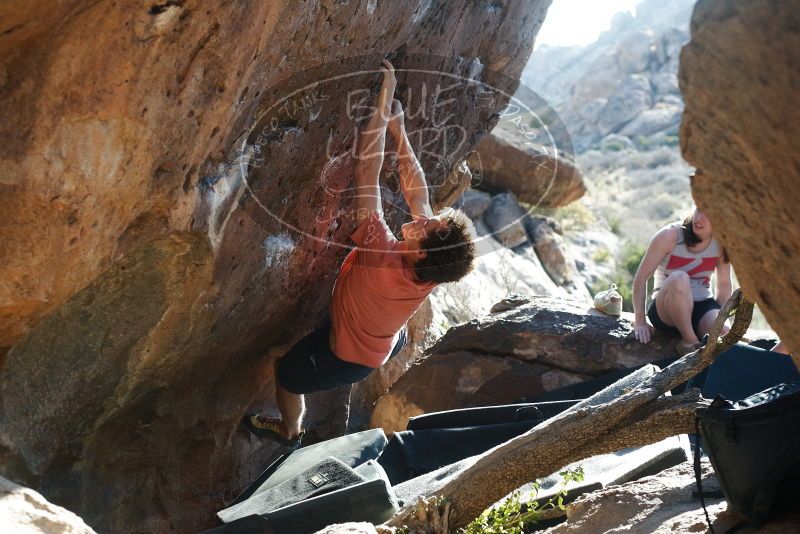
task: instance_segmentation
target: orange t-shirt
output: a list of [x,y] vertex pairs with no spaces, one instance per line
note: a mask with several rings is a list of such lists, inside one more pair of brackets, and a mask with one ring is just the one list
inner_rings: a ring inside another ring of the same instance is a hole
[[401,252],[405,250],[405,244],[395,238],[380,215],[374,212],[355,230],[351,237],[357,246],[345,258],[334,287],[330,311],[334,341],[333,351],[342,360],[374,368],[379,367],[387,358],[391,352],[396,335],[436,285],[432,282],[415,280],[413,269],[403,263]]

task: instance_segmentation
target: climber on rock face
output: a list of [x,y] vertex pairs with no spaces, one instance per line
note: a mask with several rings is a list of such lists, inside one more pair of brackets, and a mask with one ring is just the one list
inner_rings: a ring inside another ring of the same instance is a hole
[[[257,414],[247,414],[242,422],[253,434],[290,446],[298,445],[303,432],[304,394],[359,382],[401,350],[406,341],[406,323],[437,284],[459,280],[471,270],[475,252],[472,240],[474,233],[470,219],[460,211],[447,209],[435,215],[431,209],[426,178],[406,136],[402,106],[393,98],[396,82],[393,66],[385,59],[382,66],[382,84],[374,112],[358,137],[358,160],[355,167],[355,230],[350,238],[357,245],[345,258],[334,287],[329,316],[319,328],[301,340],[276,362],[276,400],[281,414],[280,418]],[[403,240],[398,241],[384,222],[379,182],[387,128],[396,140],[399,178],[403,195],[409,207],[412,220],[401,227]]]
[[[654,235],[642,259],[633,281],[634,335],[642,343],[649,342],[653,328],[645,320],[645,313],[653,326],[661,330],[680,334],[682,338],[675,348],[680,355],[693,351],[699,347],[699,339],[709,332],[721,307],[732,294],[731,267],[724,250],[712,236],[711,221],[698,207],[692,215],[683,221],[667,225]],[[645,296],[647,279],[655,273],[655,281],[652,302],[645,311]],[[716,291],[713,295],[710,286],[711,275],[716,272]]]

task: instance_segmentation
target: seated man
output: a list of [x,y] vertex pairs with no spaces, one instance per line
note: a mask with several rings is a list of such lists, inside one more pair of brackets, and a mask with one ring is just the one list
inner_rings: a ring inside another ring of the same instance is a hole
[[[384,60],[382,85],[375,111],[358,138],[358,161],[355,168],[356,228],[351,237],[356,246],[345,259],[334,287],[329,319],[318,329],[294,345],[290,351],[276,362],[276,399],[282,418],[277,418],[259,414],[248,414],[242,421],[252,433],[288,446],[296,446],[302,434],[301,424],[304,413],[304,394],[358,382],[400,350],[405,342],[405,324],[437,284],[459,280],[471,270],[475,253],[471,221],[460,211],[448,210],[435,216],[430,206],[426,179],[405,133],[402,108],[393,97],[396,83],[393,66]],[[397,143],[401,189],[413,218],[401,228],[403,240],[396,240],[383,219],[378,175],[382,166],[387,125]]]

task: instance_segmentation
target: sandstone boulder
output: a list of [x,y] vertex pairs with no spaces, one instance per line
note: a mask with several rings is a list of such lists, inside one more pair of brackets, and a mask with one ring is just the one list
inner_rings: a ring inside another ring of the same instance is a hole
[[[0,6],[3,31],[0,41],[0,356],[0,471],[78,513],[97,530],[119,532],[199,531],[213,524],[213,515],[260,472],[278,448],[249,437],[237,424],[247,409],[274,410],[272,364],[291,344],[310,331],[326,312],[334,280],[354,228],[350,212],[355,133],[377,91],[379,60],[390,53],[398,72],[398,96],[409,109],[408,130],[431,134],[423,162],[435,204],[457,193],[469,179],[463,172],[450,184],[453,168],[494,125],[516,87],[549,1],[496,2],[486,9],[464,0],[446,3],[350,2],[163,3],[15,0]],[[348,390],[309,397],[310,440],[331,437],[345,430]],[[396,227],[405,209],[389,160],[383,181],[388,220]],[[452,117],[451,123],[429,130],[430,108],[438,103],[437,119]]]
[[561,229],[554,220],[529,216],[525,220],[525,226],[536,254],[545,270],[553,281],[565,290],[572,300],[581,302],[590,303],[592,299],[584,280],[577,268],[575,263],[569,253],[567,243],[561,234]]
[[675,339],[658,331],[650,343],[642,344],[635,340],[629,313],[619,318],[607,316],[581,303],[549,297],[533,296],[521,299],[513,309],[480,318],[450,329],[430,350],[431,355],[463,351],[470,351],[520,359],[529,362],[552,366],[566,371],[592,376],[599,376],[608,372],[643,364],[672,355]]
[[3,532],[19,534],[92,534],[96,533],[80,517],[65,509],[49,502],[40,494],[30,489],[18,485],[0,476],[0,522]]
[[535,206],[548,207],[557,207],[566,205],[581,197],[586,191],[582,176],[570,156],[562,152],[557,156],[543,149],[541,145],[533,144],[509,121],[501,121],[495,129],[481,141],[475,154],[469,157],[471,167],[480,167],[482,174],[481,187],[497,191],[507,190],[513,192],[521,201]]
[[[608,487],[582,496],[566,507],[566,522],[541,532],[545,534],[593,534],[598,532],[615,533],[624,532],[666,534],[677,532],[707,532],[708,528],[704,512],[697,494],[693,463],[686,462],[658,474],[620,485]],[[729,532],[742,520],[739,516],[727,510],[726,500],[711,496],[705,498],[707,510],[715,532]],[[760,528],[735,528],[744,534],[795,532],[800,515],[796,513],[792,516],[777,518]],[[701,465],[703,491],[712,493],[721,491],[719,484],[709,462],[705,458]]]
[[566,372],[543,365],[523,361],[519,359],[462,351],[433,354],[418,362],[377,402],[370,423],[371,428],[382,428],[387,433],[405,430],[409,418],[426,413],[445,410],[519,402],[524,397],[536,395],[587,379],[588,375]]
[[573,280],[577,273],[573,263],[567,253],[564,240],[550,225],[545,223],[535,225],[532,237],[533,245],[537,255],[545,269],[556,284],[563,285]]
[[630,313],[621,318],[611,318],[580,304],[549,297],[520,297],[497,307],[497,312],[452,328],[431,348],[426,356],[409,369],[376,404],[370,425],[391,432],[404,429],[409,417],[435,411],[518,402],[522,397],[530,397],[613,371],[630,367],[667,357],[673,353],[674,340],[658,333],[650,344],[644,345],[633,339]]
[[774,2],[767,0],[705,0],[697,3],[692,20],[690,43],[682,49],[679,79],[686,104],[681,127],[681,149],[686,160],[700,171],[692,181],[692,193],[697,203],[713,222],[715,235],[727,250],[744,293],[759,305],[769,323],[794,352],[796,364],[800,365],[800,331],[797,327],[797,318],[800,313],[800,272],[796,267],[800,258],[800,189],[800,152],[796,149],[800,134],[800,60],[797,52],[800,48],[800,3],[796,1]]

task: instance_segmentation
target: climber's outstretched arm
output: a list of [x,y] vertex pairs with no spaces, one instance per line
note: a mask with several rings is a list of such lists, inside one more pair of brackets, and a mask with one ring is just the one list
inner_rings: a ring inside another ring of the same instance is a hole
[[355,173],[356,201],[356,225],[360,225],[374,211],[382,214],[382,209],[379,182],[379,175],[383,163],[386,131],[391,109],[396,82],[393,65],[384,59],[381,69],[383,73],[383,80],[375,109],[365,128],[361,130],[358,140],[357,153],[358,160],[356,164]]
[[423,170],[408,139],[404,124],[404,115],[402,105],[398,100],[394,100],[392,106],[392,115],[388,128],[396,141],[398,154],[398,165],[399,179],[402,192],[411,212],[412,218],[416,219],[421,216],[433,217],[433,212],[430,204],[427,183]]

